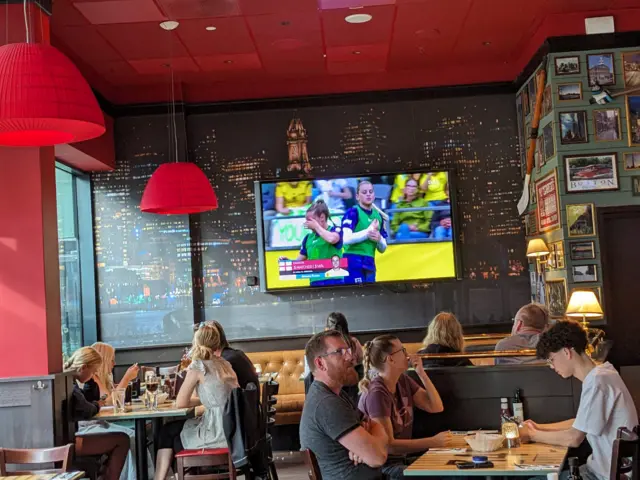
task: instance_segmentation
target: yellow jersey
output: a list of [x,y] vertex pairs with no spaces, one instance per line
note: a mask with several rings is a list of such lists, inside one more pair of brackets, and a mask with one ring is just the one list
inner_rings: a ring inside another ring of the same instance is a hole
[[284,198],[284,206],[288,208],[303,207],[309,203],[307,199],[312,196],[312,184],[308,181],[300,181],[298,182],[281,182],[276,185],[275,198]]
[[427,189],[424,198],[427,202],[431,201],[446,200],[448,197],[448,191],[447,187],[448,179],[448,174],[445,172],[440,172],[433,174],[429,177]]

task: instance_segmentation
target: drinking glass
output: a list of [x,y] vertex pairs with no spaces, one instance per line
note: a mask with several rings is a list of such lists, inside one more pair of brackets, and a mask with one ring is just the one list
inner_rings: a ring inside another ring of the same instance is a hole
[[150,410],[157,410],[157,398],[159,387],[159,378],[155,376],[149,376],[147,380],[146,385],[147,394],[150,395]]
[[114,407],[115,413],[124,413],[125,409],[126,389],[118,388],[112,392],[112,396]]

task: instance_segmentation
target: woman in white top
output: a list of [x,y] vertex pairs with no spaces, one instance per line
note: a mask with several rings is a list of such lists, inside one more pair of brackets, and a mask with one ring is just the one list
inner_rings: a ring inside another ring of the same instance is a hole
[[[158,446],[155,480],[164,480],[169,470],[174,454],[186,449],[220,448],[227,447],[223,426],[223,414],[226,403],[233,389],[238,387],[237,377],[230,364],[221,357],[222,347],[218,330],[212,322],[201,323],[194,335],[191,357],[192,362],[188,368],[186,377],[176,399],[176,408],[196,407],[196,417],[188,420],[166,424],[161,431]],[[192,395],[197,391],[197,396]]]

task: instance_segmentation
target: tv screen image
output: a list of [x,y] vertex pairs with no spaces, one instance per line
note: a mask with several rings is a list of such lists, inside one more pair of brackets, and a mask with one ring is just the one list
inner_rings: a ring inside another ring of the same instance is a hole
[[422,173],[406,173],[266,182],[257,182],[258,228],[261,232],[261,268],[263,287],[266,291],[312,287],[334,287],[377,283],[456,278],[455,224],[450,193],[453,189],[450,173],[445,170]]

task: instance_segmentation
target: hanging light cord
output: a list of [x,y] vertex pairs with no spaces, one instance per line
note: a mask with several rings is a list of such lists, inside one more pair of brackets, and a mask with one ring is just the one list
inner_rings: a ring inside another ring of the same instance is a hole
[[176,112],[175,98],[174,81],[174,71],[172,65],[171,66],[171,100],[172,120],[173,134],[175,153],[175,161],[177,162],[179,161],[178,156],[178,140],[177,135]]
[[28,11],[27,0],[23,0],[23,8],[25,25],[26,37],[26,43],[30,43],[30,33],[28,17]]

